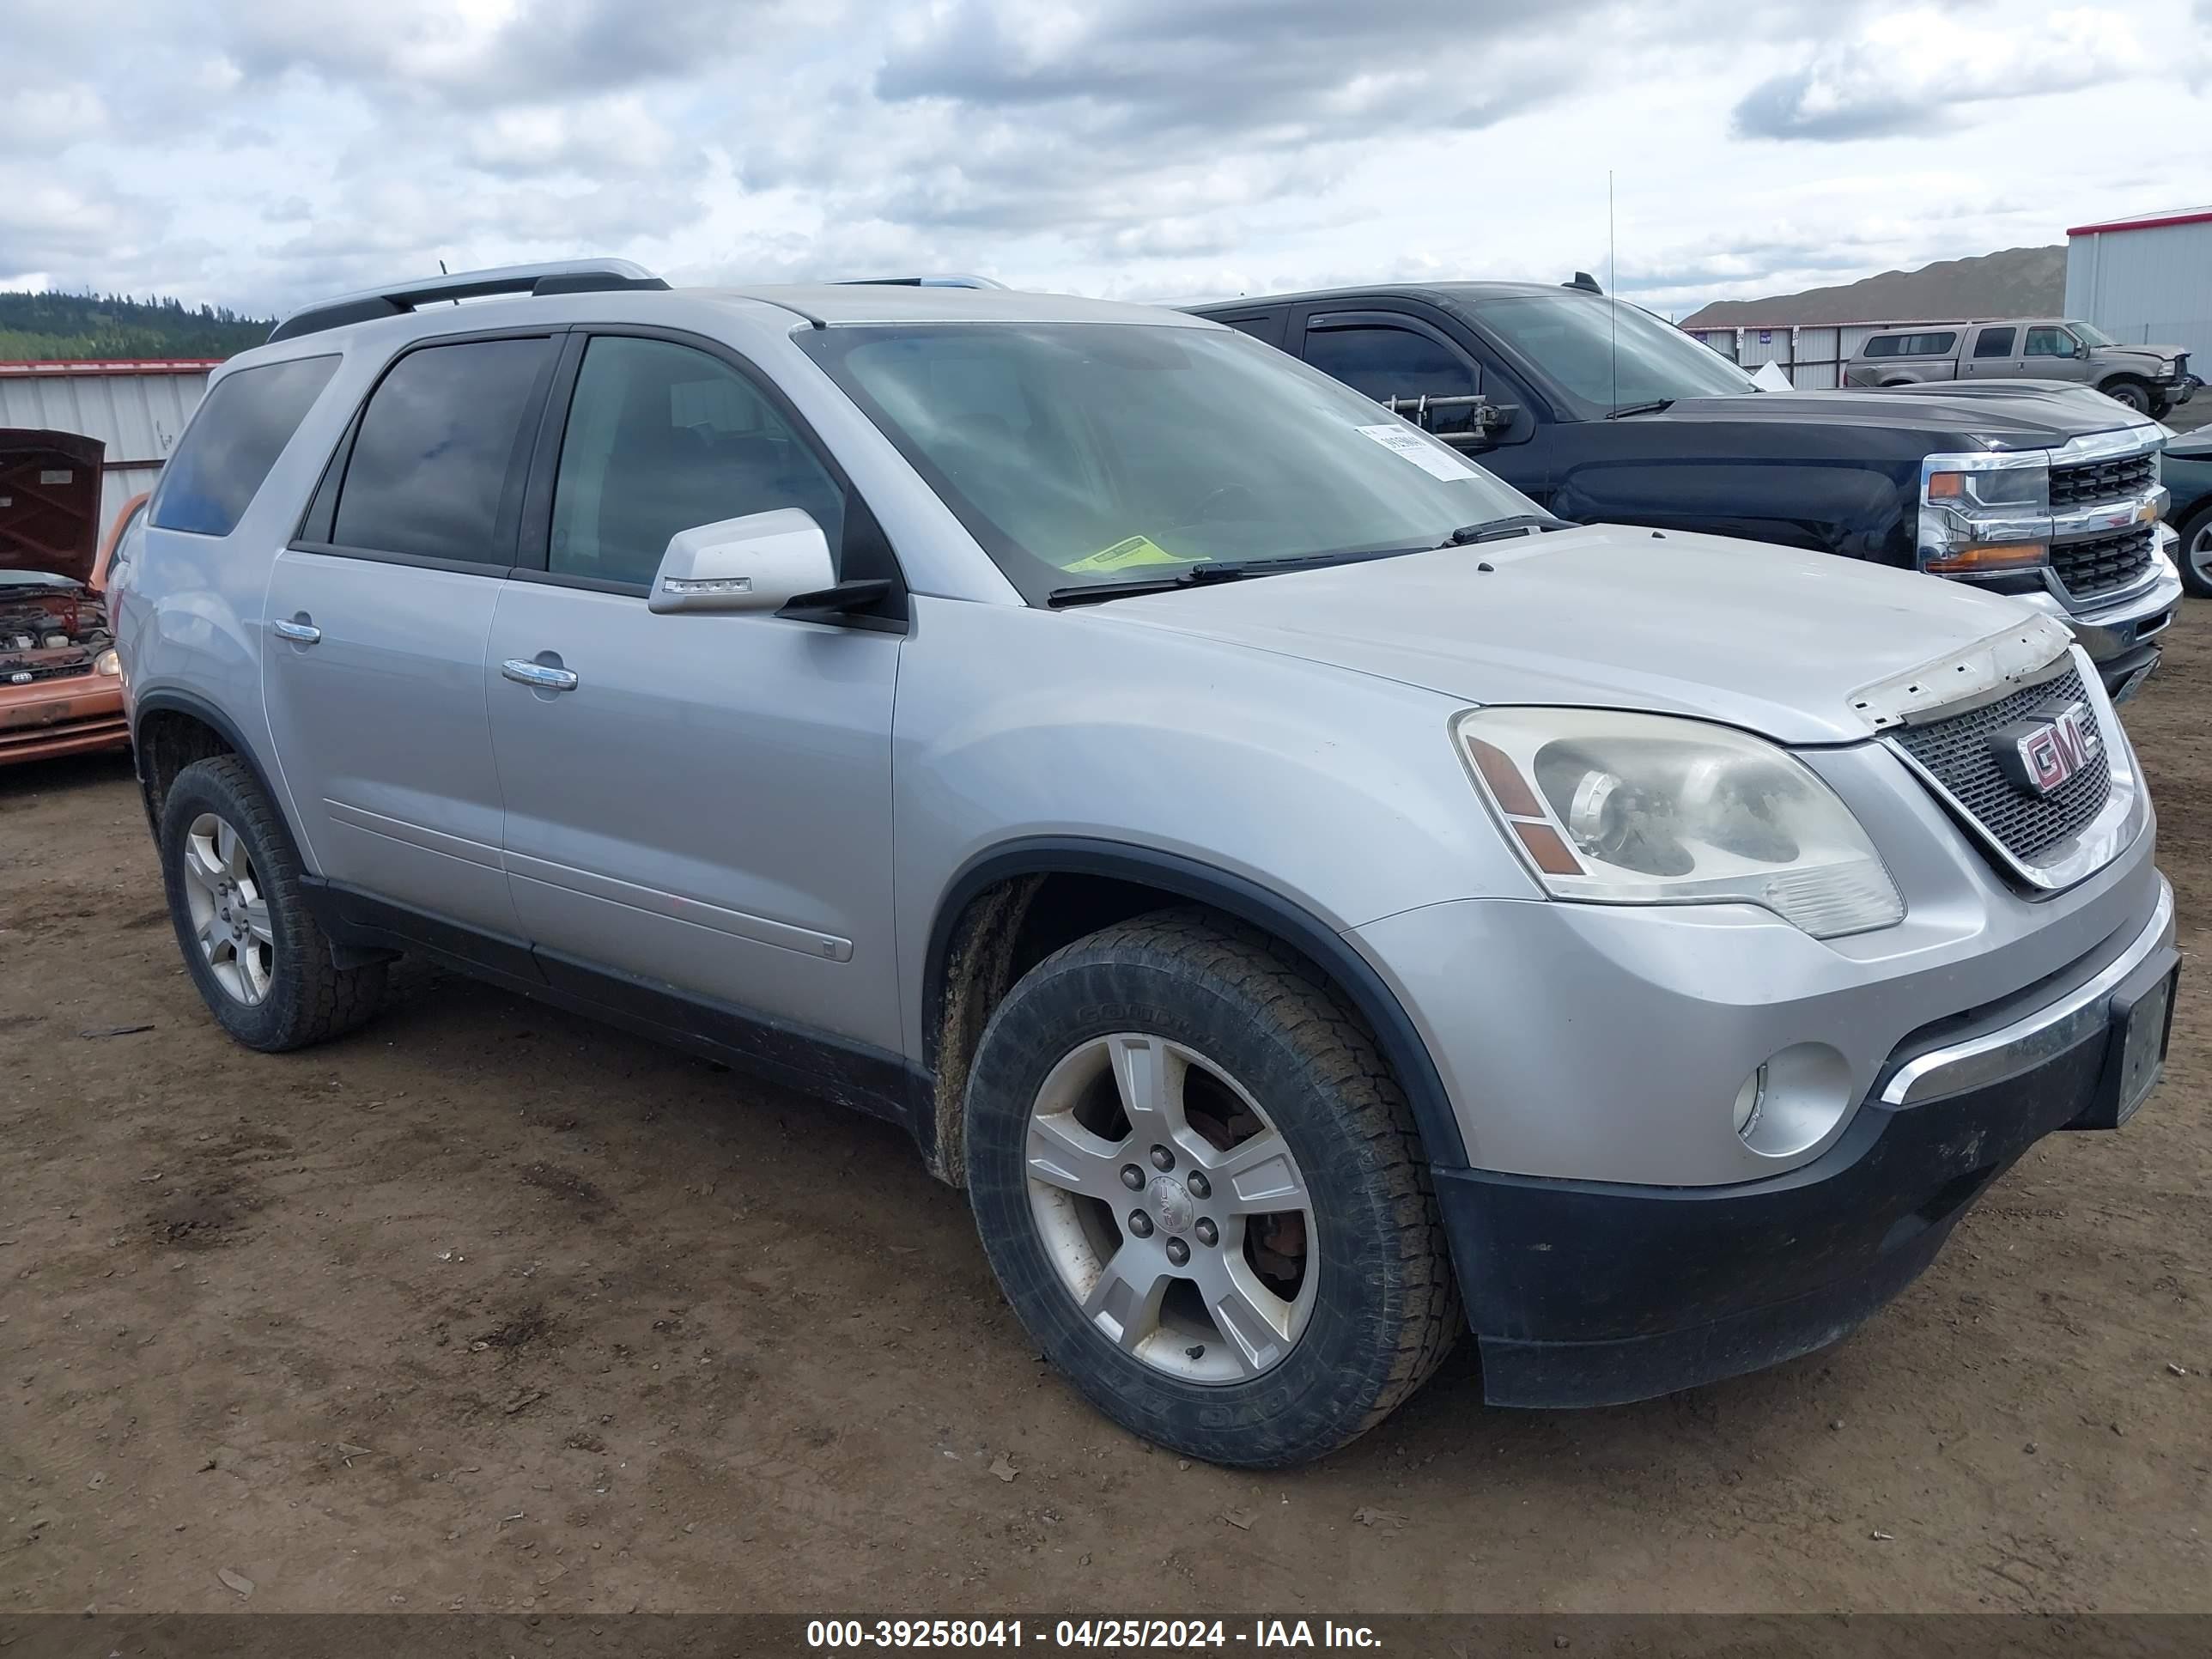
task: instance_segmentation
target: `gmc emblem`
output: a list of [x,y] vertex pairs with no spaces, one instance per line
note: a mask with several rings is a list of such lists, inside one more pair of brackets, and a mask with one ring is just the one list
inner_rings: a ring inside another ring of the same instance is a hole
[[2047,705],[2024,720],[2011,723],[1993,734],[1990,742],[2001,768],[2016,787],[2038,796],[2048,795],[2078,774],[2102,749],[2101,738],[2086,703],[2079,700],[2063,705]]

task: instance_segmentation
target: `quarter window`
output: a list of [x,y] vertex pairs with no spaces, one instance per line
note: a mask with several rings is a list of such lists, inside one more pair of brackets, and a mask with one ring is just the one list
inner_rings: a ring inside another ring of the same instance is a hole
[[341,547],[501,567],[511,562],[512,544],[503,544],[501,532],[532,434],[528,417],[538,404],[538,382],[551,357],[552,341],[538,337],[475,341],[420,349],[400,358],[375,389],[363,412],[339,493],[331,540]]
[[[844,493],[816,456],[748,379],[727,365],[696,349],[659,340],[605,335],[589,342],[574,392],[555,485],[548,566],[550,574],[648,586],[672,534],[705,524],[787,507],[804,508],[819,523],[833,550],[841,546],[845,515]],[[958,389],[960,400],[973,417],[1006,425],[1021,417],[1018,392],[1005,383],[982,380]]]
[[[1311,329],[1305,337],[1305,356],[1310,364],[1377,401],[1471,395],[1478,389],[1474,366],[1439,341],[1410,330],[1384,325]],[[1472,430],[1472,409],[1462,406],[1431,411],[1421,423],[1437,434]],[[1400,412],[1413,420],[1414,412],[1402,408]]]
[[1870,357],[1948,356],[1956,348],[1958,337],[1955,331],[1942,331],[1871,337],[1864,349],[1864,355]]
[[2011,327],[1982,329],[1977,337],[1973,355],[1976,359],[2004,358],[2012,356],[2017,331]]
[[325,355],[235,371],[216,382],[166,467],[151,522],[160,528],[215,536],[230,534],[337,367],[339,358]]

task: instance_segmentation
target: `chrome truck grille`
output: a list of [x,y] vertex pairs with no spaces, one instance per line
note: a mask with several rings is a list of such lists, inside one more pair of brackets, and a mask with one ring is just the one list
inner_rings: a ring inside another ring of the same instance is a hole
[[2051,503],[2054,513],[2119,500],[2149,489],[2156,481],[2156,462],[2154,455],[2145,454],[2053,468],[2051,476]]
[[2146,524],[2118,532],[2054,545],[2051,550],[2051,570],[2069,595],[2075,599],[2091,598],[2130,586],[2150,567],[2155,556],[2156,533],[2154,525]]

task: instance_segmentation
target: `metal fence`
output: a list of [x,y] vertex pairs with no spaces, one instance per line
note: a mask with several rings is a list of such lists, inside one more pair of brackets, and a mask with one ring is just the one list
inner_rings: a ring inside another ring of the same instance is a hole
[[1798,389],[1836,389],[1841,386],[1844,368],[1870,334],[1893,327],[1963,326],[1968,319],[1898,319],[1828,325],[1819,325],[1689,328],[1684,331],[1749,371],[1770,362],[1780,366]]

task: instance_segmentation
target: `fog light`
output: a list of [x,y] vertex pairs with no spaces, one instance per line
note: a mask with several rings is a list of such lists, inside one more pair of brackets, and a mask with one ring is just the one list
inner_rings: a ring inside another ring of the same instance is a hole
[[1767,1084],[1767,1067],[1763,1063],[1745,1082],[1740,1090],[1733,1108],[1733,1122],[1736,1133],[1747,1139],[1757,1127],[1764,1104]]
[[1765,1158],[1794,1157],[1819,1144],[1838,1128],[1854,1099],[1850,1067],[1840,1051],[1821,1043],[1797,1043],[1773,1052],[1741,1085],[1732,1107],[1735,1132],[1750,1152]]

